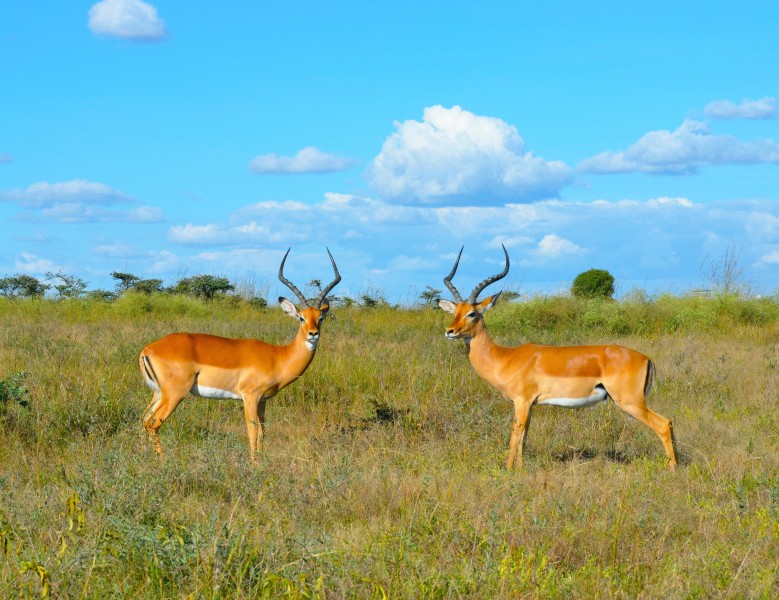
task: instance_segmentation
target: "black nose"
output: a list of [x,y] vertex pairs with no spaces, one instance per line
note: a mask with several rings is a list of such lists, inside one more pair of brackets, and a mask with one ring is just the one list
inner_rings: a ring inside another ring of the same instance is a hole
[[450,329],[447,329],[446,333],[449,334],[454,334],[454,329],[452,328],[448,328]]

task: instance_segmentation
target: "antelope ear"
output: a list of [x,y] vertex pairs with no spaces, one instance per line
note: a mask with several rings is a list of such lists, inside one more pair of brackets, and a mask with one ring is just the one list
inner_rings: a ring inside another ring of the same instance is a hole
[[329,304],[325,299],[320,306],[321,317],[320,318],[324,319],[328,313],[329,311]]
[[498,293],[492,296],[487,298],[481,302],[475,307],[477,311],[481,314],[494,307],[502,292],[498,292]]
[[438,303],[439,307],[445,311],[454,314],[456,311],[456,304],[448,300],[440,299],[439,298]]
[[299,320],[300,314],[294,303],[287,299],[283,297],[279,297],[278,301],[282,310],[288,315]]

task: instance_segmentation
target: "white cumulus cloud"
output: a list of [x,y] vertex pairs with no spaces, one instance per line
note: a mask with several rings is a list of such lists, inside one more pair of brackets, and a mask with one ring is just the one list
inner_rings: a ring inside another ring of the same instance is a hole
[[28,222],[43,221],[53,221],[63,223],[88,222],[124,222],[147,223],[162,221],[162,209],[151,206],[139,206],[130,210],[108,208],[112,205],[134,203],[133,199],[121,192],[101,183],[82,180],[72,180],[58,183],[40,182],[26,187],[0,192],[0,201],[11,202],[26,210],[17,216],[17,220]]
[[728,100],[720,100],[709,103],[704,109],[704,113],[711,118],[726,119],[769,119],[776,116],[776,99],[772,97],[767,97],[753,101],[745,100],[738,104]]
[[779,250],[772,250],[772,251],[764,255],[759,259],[758,264],[763,265],[779,265]]
[[565,255],[586,253],[585,249],[566,239],[554,234],[549,234],[544,236],[538,244],[538,255],[543,257],[554,258]]
[[61,270],[62,266],[49,259],[41,258],[32,253],[22,252],[19,257],[15,260],[15,267],[17,271],[35,275],[42,275],[48,272],[55,272]]
[[145,253],[132,246],[122,242],[117,242],[113,243],[103,243],[99,244],[92,249],[93,253],[97,255],[115,258],[135,258],[146,255]]
[[82,180],[73,180],[64,182],[55,183],[41,182],[33,184],[24,189],[19,188],[4,192],[0,192],[0,201],[11,201],[25,208],[41,209],[64,203],[78,203],[106,205],[123,202],[131,202],[131,199],[119,191],[115,190],[104,184]]
[[661,130],[649,132],[624,151],[609,151],[584,160],[579,165],[579,171],[598,174],[641,172],[641,173],[674,175],[697,173],[703,165],[779,163],[779,144],[769,139],[752,142],[744,142],[732,136],[711,134],[707,123],[687,119],[676,131]]
[[140,206],[128,212],[125,220],[129,222],[140,223],[156,223],[163,220],[163,212],[161,208],[153,206]]
[[227,235],[215,224],[199,225],[187,224],[185,225],[171,227],[169,231],[169,239],[175,243],[186,244],[204,244],[223,243],[227,241]]
[[522,201],[555,196],[571,179],[571,169],[561,161],[547,161],[526,150],[523,140],[515,127],[497,118],[480,116],[456,106],[449,108],[438,105],[425,108],[422,121],[395,122],[396,131],[385,140],[381,151],[368,168],[367,175],[372,186],[381,198],[410,202],[434,202],[445,199],[454,200],[460,203],[495,204],[509,200]]
[[166,31],[164,20],[159,17],[156,7],[141,0],[103,0],[93,5],[89,11],[88,25],[91,31],[98,35],[143,41],[155,41],[165,39]]
[[346,170],[358,164],[355,160],[326,153],[314,147],[304,147],[294,157],[280,156],[273,153],[256,156],[249,164],[249,170],[259,174],[289,174],[326,173]]

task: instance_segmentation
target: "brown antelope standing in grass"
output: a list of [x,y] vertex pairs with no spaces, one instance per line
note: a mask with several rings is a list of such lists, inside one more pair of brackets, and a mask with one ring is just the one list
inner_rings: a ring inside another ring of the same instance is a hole
[[314,304],[310,304],[299,290],[282,273],[289,249],[281,262],[278,277],[298,298],[303,308],[299,311],[294,303],[280,296],[279,303],[283,311],[300,322],[297,334],[289,344],[278,346],[256,339],[236,339],[196,333],[176,333],[168,335],[146,346],[140,353],[139,360],[140,368],[146,382],[155,393],[142,418],[147,433],[153,440],[154,447],[159,456],[163,456],[159,440],[159,429],[182,400],[190,393],[199,397],[239,399],[243,401],[250,448],[250,459],[255,464],[258,445],[263,445],[266,401],[302,375],[312,361],[320,338],[320,327],[329,310],[327,295],[341,280],[335,261],[328,250],[335,276],[334,280],[323,290]]
[[439,307],[455,316],[444,334],[449,340],[463,339],[470,361],[477,374],[514,404],[514,421],[505,468],[521,467],[523,448],[529,425],[532,407],[537,404],[576,408],[592,406],[611,397],[624,412],[651,428],[661,439],[672,471],[676,464],[672,429],[670,420],[649,409],[645,402],[652,386],[655,369],[651,360],[637,351],[617,345],[602,345],[555,347],[528,343],[515,347],[503,347],[493,342],[485,326],[483,314],[497,303],[500,292],[477,303],[477,297],[487,286],[505,277],[509,269],[509,257],[504,245],[506,263],[503,272],[486,279],[476,286],[467,301],[463,300],[451,281],[457,269],[462,252],[462,247],[452,270],[443,281],[457,301],[439,300]]

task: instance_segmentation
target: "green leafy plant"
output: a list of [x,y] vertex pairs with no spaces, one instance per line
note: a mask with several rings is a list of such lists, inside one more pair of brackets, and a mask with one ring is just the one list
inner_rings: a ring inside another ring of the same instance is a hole
[[591,269],[581,273],[575,278],[570,292],[577,298],[611,298],[615,292],[614,283],[614,278],[608,271],[600,269]]
[[29,408],[30,404],[27,397],[28,393],[28,389],[22,382],[28,376],[27,372],[22,371],[11,375],[5,380],[0,380],[0,409],[5,409],[11,403],[16,404],[25,408]]

